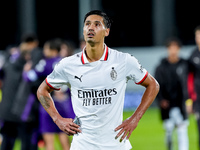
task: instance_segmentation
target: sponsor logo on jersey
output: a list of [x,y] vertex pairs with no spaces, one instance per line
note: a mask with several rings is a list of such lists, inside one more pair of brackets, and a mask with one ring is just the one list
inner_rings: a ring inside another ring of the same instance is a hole
[[81,77],[75,76],[74,77],[74,78],[79,80],[81,82],[83,81],[81,79],[83,75],[79,76]]
[[116,87],[112,89],[96,90],[93,89],[89,90],[78,90],[78,98],[83,100],[82,106],[86,106],[99,105],[104,105],[111,104],[112,102],[112,96],[116,95],[117,93]]

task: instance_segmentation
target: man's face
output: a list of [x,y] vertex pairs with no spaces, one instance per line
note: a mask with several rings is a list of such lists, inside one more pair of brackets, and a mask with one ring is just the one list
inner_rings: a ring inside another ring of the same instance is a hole
[[45,44],[43,48],[43,52],[44,56],[48,58],[49,56],[50,58],[51,53],[50,49],[49,44]]
[[180,49],[180,48],[177,43],[173,42],[168,46],[168,53],[169,57],[178,57]]
[[104,38],[109,35],[109,29],[105,27],[105,25],[103,21],[103,17],[102,17],[98,15],[91,15],[87,17],[84,24],[83,31],[84,38],[86,42],[91,43],[97,43],[104,42]]

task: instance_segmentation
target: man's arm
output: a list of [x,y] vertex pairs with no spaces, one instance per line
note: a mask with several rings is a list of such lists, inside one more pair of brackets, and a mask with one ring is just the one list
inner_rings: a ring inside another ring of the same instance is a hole
[[122,135],[120,142],[127,136],[127,138],[128,140],[130,136],[133,131],[137,126],[139,121],[145,112],[152,103],[156,97],[159,91],[159,85],[157,81],[149,74],[148,74],[147,78],[140,84],[146,88],[146,89],[142,97],[141,103],[140,104],[132,116],[124,121],[124,122],[115,129],[115,131],[119,130],[121,131],[117,134],[116,139],[121,135]]
[[82,131],[78,129],[80,127],[74,123],[73,124],[73,119],[69,118],[63,118],[58,112],[54,104],[54,102],[50,94],[54,89],[53,89],[47,85],[45,81],[43,82],[42,82],[37,91],[37,96],[40,102],[43,107],[51,117],[55,123],[56,123],[58,127],[68,135],[73,135],[77,133]]

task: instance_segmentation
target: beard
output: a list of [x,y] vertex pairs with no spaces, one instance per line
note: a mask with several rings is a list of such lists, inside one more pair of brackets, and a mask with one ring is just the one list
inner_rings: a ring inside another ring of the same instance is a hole
[[87,38],[87,43],[91,44],[89,45],[94,45],[95,43],[95,39],[93,38]]

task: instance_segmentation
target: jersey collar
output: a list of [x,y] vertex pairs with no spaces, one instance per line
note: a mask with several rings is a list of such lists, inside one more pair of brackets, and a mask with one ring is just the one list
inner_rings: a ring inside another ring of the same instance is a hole
[[[82,52],[81,59],[82,64],[86,64],[90,63],[87,58],[85,52],[85,46]],[[105,47],[103,56],[100,58],[100,61],[107,61],[108,57],[108,48],[105,44],[104,47]]]

